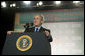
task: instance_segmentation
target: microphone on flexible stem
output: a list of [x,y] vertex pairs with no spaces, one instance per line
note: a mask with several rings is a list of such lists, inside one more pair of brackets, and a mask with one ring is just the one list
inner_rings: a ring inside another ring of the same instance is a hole
[[29,28],[33,26],[33,23],[26,23],[24,26],[24,28],[28,28],[27,27]]

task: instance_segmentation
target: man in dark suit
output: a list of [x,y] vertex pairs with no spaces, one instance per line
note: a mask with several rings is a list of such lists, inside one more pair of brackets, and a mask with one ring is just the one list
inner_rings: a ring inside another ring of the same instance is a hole
[[41,26],[44,22],[44,19],[42,15],[35,15],[34,18],[34,23],[33,21],[34,27],[31,28],[27,27],[24,32],[44,32],[46,35],[49,42],[53,42],[51,41],[53,40],[51,35],[50,33],[50,30],[48,29],[46,29]]

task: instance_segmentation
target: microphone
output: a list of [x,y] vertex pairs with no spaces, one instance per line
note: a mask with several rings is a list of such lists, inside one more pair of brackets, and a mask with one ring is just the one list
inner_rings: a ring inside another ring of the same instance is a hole
[[24,28],[28,28],[26,27],[31,28],[33,25],[33,23],[26,23],[24,26]]

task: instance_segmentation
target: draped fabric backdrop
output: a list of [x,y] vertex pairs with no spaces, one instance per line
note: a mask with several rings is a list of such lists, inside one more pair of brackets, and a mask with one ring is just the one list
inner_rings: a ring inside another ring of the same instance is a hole
[[47,28],[51,30],[51,34],[53,38],[53,42],[51,44],[52,55],[84,55],[84,22],[60,22],[58,23],[47,23],[43,24],[43,27]]

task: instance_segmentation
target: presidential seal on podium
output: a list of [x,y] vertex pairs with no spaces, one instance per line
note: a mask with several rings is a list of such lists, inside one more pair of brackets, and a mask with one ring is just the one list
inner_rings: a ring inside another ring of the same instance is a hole
[[29,50],[32,46],[32,38],[31,37],[27,35],[22,35],[24,36],[19,37],[16,42],[16,46],[19,51],[25,51]]

